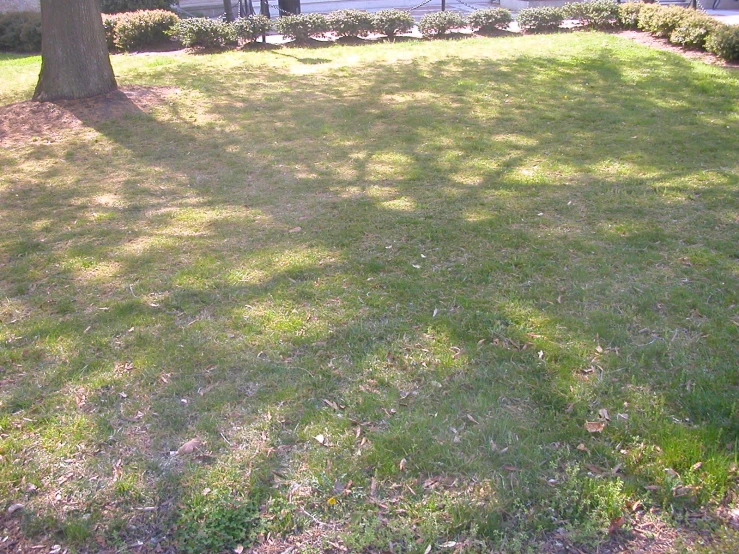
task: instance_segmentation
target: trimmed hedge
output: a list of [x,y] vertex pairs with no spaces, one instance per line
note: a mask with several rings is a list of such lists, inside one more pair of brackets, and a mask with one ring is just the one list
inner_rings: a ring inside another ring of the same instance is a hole
[[578,2],[565,4],[562,8],[562,12],[565,18],[576,20],[581,27],[589,29],[597,29],[601,30],[615,28],[619,22],[619,4],[612,0],[594,0],[589,2]]
[[128,12],[114,15],[104,15],[104,25],[106,29],[106,33],[110,46],[110,34],[107,28],[112,21],[112,42],[116,48],[125,51],[132,51],[169,42],[170,31],[180,22],[178,16],[171,11],[163,10],[149,10],[145,11]]
[[638,19],[642,8],[645,4],[641,2],[627,2],[618,5],[618,21],[620,26],[625,29],[636,30],[638,27]]
[[279,17],[274,23],[274,27],[276,31],[284,36],[297,42],[305,42],[314,37],[322,36],[327,33],[330,29],[327,17],[323,14],[311,13],[309,14],[302,14]]
[[334,11],[328,14],[328,24],[331,31],[335,33],[338,37],[365,37],[374,30],[373,17],[371,13],[361,10],[351,9]]
[[197,47],[219,49],[229,45],[233,45],[237,44],[236,32],[231,24],[220,20],[215,20],[204,18],[181,19],[171,32],[172,36],[178,38],[184,47]]
[[389,38],[393,39],[396,35],[409,32],[415,24],[415,21],[409,12],[393,9],[376,11],[373,16],[373,25],[374,29],[377,33],[385,35]]
[[244,18],[239,18],[231,23],[235,36],[243,44],[253,43],[269,30],[271,26],[271,22],[266,16],[260,15],[255,15]]
[[739,61],[739,26],[720,25],[716,30],[709,35],[705,41],[705,48],[710,52],[727,61]]
[[420,32],[427,37],[441,36],[446,34],[449,30],[462,28],[466,26],[466,21],[464,17],[457,12],[449,11],[442,11],[433,13],[425,14],[420,20],[418,26]]
[[554,7],[537,7],[535,8],[525,8],[520,11],[517,18],[518,25],[524,33],[550,32],[555,31],[560,27],[564,20],[564,14],[562,9]]
[[668,38],[675,29],[681,24],[683,20],[689,17],[692,12],[681,7],[677,6],[663,6],[656,4],[650,4],[644,6],[641,10],[637,22],[638,29],[648,32],[654,36]]
[[39,52],[41,49],[41,18],[39,13],[33,12],[9,12],[11,13],[0,14],[0,51],[27,52]]
[[704,49],[705,43],[710,34],[714,33],[721,25],[718,21],[710,17],[697,12],[694,16],[684,18],[682,22],[670,33],[669,42],[688,48]]
[[[109,49],[134,50],[154,46],[173,37],[177,38],[187,47],[223,48],[256,41],[272,26],[287,38],[302,42],[332,31],[339,37],[364,37],[373,31],[391,38],[411,30],[415,21],[408,11],[389,9],[372,14],[361,10],[338,10],[326,16],[319,14],[303,14],[284,17],[272,21],[260,15],[239,19],[231,23],[203,18],[180,20],[173,12],[166,10],[153,10],[101,15]],[[595,0],[588,2],[570,3],[561,8],[528,8],[520,11],[517,20],[523,33],[557,31],[565,18],[575,19],[582,27],[600,29],[614,27],[642,30],[686,48],[704,49],[727,61],[739,60],[739,27],[723,25],[704,13],[679,7],[635,2],[617,4],[612,0]],[[419,28],[424,36],[440,36],[453,29],[461,28],[468,24],[476,33],[507,29],[512,19],[510,10],[498,8],[473,11],[467,20],[459,13],[450,11],[426,14],[420,19]],[[39,13],[29,12],[0,14],[0,51],[39,51],[41,47],[41,22]]]
[[101,0],[101,12],[108,14],[112,14],[145,10],[155,10],[160,9],[165,10],[171,8],[172,5],[178,3],[176,0]]
[[510,10],[503,8],[492,8],[490,9],[482,9],[475,11],[468,16],[468,23],[474,32],[489,33],[499,30],[507,30],[513,18]]

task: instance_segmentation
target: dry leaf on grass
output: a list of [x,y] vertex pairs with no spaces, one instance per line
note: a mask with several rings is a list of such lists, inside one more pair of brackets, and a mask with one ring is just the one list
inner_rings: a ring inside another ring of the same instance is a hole
[[599,433],[603,431],[605,427],[605,422],[587,422],[586,420],[584,426],[587,431],[591,433]]
[[193,452],[197,450],[205,444],[201,440],[197,438],[193,438],[180,446],[176,453],[179,455],[188,454]]
[[21,510],[25,507],[23,506],[25,505],[18,503],[10,505],[7,509],[7,514],[12,514],[17,511]]
[[610,421],[610,417],[608,412],[607,409],[603,408],[599,410],[599,416],[607,421]]
[[608,534],[612,534],[618,530],[623,526],[625,520],[623,516],[619,516],[611,520],[610,524],[608,528]]
[[338,404],[334,402],[327,399],[324,399],[323,402],[328,406],[332,408],[333,410],[337,411],[340,409],[339,408]]

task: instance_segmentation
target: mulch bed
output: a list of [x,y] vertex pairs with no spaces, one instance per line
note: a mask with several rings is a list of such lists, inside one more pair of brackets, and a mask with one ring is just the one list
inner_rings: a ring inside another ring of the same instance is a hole
[[131,86],[121,88],[113,92],[91,98],[76,100],[63,100],[52,102],[40,102],[26,101],[0,107],[0,146],[5,147],[21,146],[33,142],[47,143],[56,141],[65,131],[86,127],[110,119],[115,119],[127,114],[145,113],[155,106],[164,103],[167,98],[179,92],[175,87],[149,87]]

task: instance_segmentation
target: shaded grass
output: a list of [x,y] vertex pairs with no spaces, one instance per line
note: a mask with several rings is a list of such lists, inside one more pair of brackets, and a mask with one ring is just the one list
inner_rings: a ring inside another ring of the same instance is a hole
[[[262,533],[292,533],[318,526],[348,548],[424,552],[427,544],[456,540],[477,551],[493,546],[514,551],[554,528],[586,546],[604,540],[606,527],[635,503],[678,515],[733,501],[736,480],[738,284],[736,127],[739,83],[735,74],[594,32],[590,34],[325,48],[317,51],[114,56],[119,83],[179,86],[182,92],[155,112],[99,123],[54,142],[0,152],[0,185],[2,365],[0,491],[46,523],[39,531],[65,533],[69,542],[171,539],[170,524],[193,530],[176,538],[179,548],[195,551],[223,532],[246,537],[253,528],[224,531],[206,515],[260,504]],[[4,102],[28,97],[36,68],[33,58],[0,60],[16,76],[0,90]],[[170,455],[194,436],[206,444],[192,455]],[[582,425],[602,418],[609,413],[604,432],[590,435]],[[213,531],[199,538],[198,524]]]

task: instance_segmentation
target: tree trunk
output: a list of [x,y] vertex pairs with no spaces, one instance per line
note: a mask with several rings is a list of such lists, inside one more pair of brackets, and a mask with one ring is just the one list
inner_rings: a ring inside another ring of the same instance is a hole
[[229,22],[233,20],[233,12],[231,0],[223,0],[224,10],[226,21],[228,21]]
[[110,61],[104,29],[102,23],[99,0],[41,0],[42,30],[42,65],[38,83],[32,100],[39,101],[84,98],[106,93],[117,89],[117,85]]

